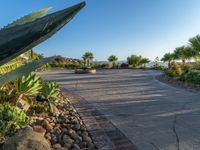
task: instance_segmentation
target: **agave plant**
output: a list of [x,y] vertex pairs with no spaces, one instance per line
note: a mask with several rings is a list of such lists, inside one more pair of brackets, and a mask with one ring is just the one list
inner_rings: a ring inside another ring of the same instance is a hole
[[53,7],[47,7],[49,8],[45,8],[29,14],[24,16],[25,17],[20,17],[22,18],[18,19],[7,25],[3,28],[2,29],[10,28],[15,26],[24,24],[30,22],[31,22],[41,17],[51,9]]
[[57,99],[59,94],[60,94],[60,90],[58,84],[57,86],[56,82],[46,82],[45,84],[44,82],[41,90],[42,95],[46,98],[50,100],[56,100]]
[[41,95],[40,100],[38,96],[38,100],[41,101],[41,97],[44,101],[45,99],[44,103],[44,105],[46,105],[45,103],[47,103],[49,107],[49,109],[52,113],[54,108],[54,103],[58,97],[59,93],[60,95],[60,90],[58,84],[57,86],[56,82],[44,82],[42,86],[41,93],[42,97]]
[[53,35],[71,20],[79,11],[79,10],[85,6],[85,3],[81,3],[66,9],[48,15],[35,20],[30,22],[24,22],[24,24],[17,25],[7,28],[3,28],[0,32],[0,65],[2,65],[8,62],[14,58],[20,55],[36,46],[49,38]]
[[22,77],[17,79],[17,80],[14,81],[14,85],[16,92],[20,94],[20,98],[22,98],[24,96],[36,96],[38,94],[42,87],[41,84],[41,78],[35,74],[31,74],[23,76]]
[[37,95],[41,89],[42,88],[41,83],[41,78],[38,76],[34,74],[30,74],[21,77],[14,81],[14,88],[18,96],[17,102],[17,106],[25,111],[27,111],[29,109],[31,100],[32,100],[31,97],[33,97]]
[[5,85],[3,84],[8,83],[15,80],[16,79],[22,77],[23,75],[27,75],[31,73],[33,71],[37,69],[51,61],[55,59],[56,58],[58,57],[56,56],[52,57],[51,57],[40,59],[41,60],[36,60],[32,62],[18,68],[12,71],[2,75],[1,77],[0,75],[0,85]]
[[23,64],[21,63],[16,61],[16,62],[9,63],[4,65],[0,67],[0,74],[4,74],[16,69],[17,68]]

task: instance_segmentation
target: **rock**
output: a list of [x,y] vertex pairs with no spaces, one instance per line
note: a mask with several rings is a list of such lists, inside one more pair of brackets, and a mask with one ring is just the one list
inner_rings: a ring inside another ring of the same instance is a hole
[[69,149],[65,147],[61,147],[61,149],[59,150],[69,150]]
[[89,143],[88,145],[88,149],[90,150],[94,150],[95,149],[95,145],[93,143]]
[[71,136],[76,142],[77,140],[79,144],[82,140],[82,136],[81,138],[77,133],[72,133]]
[[4,137],[0,137],[0,145],[4,143],[5,142],[5,138]]
[[79,123],[78,120],[75,119],[70,122],[73,124],[78,124]]
[[54,144],[52,147],[57,150],[60,149],[61,149],[61,145],[57,143],[58,144]]
[[45,136],[46,139],[51,140],[51,134],[49,133],[48,132]]
[[51,124],[46,120],[44,120],[42,124],[43,127],[48,131],[49,131],[53,128]]
[[53,127],[56,125],[54,124],[56,123],[52,122],[49,124]]
[[75,130],[79,130],[80,128],[80,124],[79,123],[75,125],[74,124],[74,128]]
[[87,147],[87,143],[85,142],[81,142],[80,145],[81,150],[82,148],[86,148]]
[[38,133],[40,133],[43,137],[45,135],[46,131],[42,126],[36,125],[38,126],[33,126],[33,130]]
[[57,143],[58,141],[57,136],[54,134],[52,134],[51,137],[51,143],[52,145]]
[[88,136],[88,133],[85,131],[84,131],[80,134],[83,136]]
[[63,137],[63,141],[66,145],[66,143],[69,144],[73,144],[74,140],[69,137],[68,135],[64,135]]
[[85,141],[87,143],[92,143],[92,141],[90,137],[88,136],[83,136],[83,141]]
[[68,143],[65,143],[64,146],[65,148],[70,149],[72,145]]
[[56,136],[59,136],[61,132],[60,128],[59,127],[55,127],[54,130]]
[[67,133],[68,131],[68,129],[64,128],[63,128],[60,130],[64,133]]
[[2,146],[2,150],[49,150],[51,149],[49,144],[45,138],[40,134],[36,132],[33,131],[32,128],[28,127],[26,128],[21,130],[12,136],[7,138],[4,145]]
[[69,119],[65,118],[63,122],[63,123],[67,123],[66,124],[70,122]]
[[69,129],[68,132],[69,135],[71,135],[76,132],[72,129]]
[[80,149],[80,148],[78,144],[74,144],[72,148],[73,149],[81,150]]
[[38,115],[43,118],[47,118],[48,117],[48,113],[43,112]]

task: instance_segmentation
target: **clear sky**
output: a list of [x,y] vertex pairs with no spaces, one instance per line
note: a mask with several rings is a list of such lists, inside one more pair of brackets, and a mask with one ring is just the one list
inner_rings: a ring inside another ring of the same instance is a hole
[[[152,60],[157,56],[161,57],[166,52],[172,51],[177,47],[187,44],[189,38],[194,36],[200,33],[200,0],[86,0],[87,5],[75,18],[53,37],[45,42],[34,48],[37,52],[42,53],[46,56],[49,56],[57,54],[80,59],[84,52],[89,51],[93,52],[96,60],[107,60],[109,55],[114,54],[118,56],[120,60],[125,60],[127,56],[133,54],[142,55],[151,59]],[[1,27],[26,14],[49,6],[53,6],[52,12],[53,12],[67,7],[82,1],[78,0],[0,0],[0,25]]]

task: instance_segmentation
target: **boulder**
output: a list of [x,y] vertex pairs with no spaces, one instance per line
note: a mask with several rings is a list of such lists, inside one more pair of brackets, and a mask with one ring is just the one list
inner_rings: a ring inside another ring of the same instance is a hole
[[31,127],[26,127],[28,128],[23,129],[16,133],[12,136],[7,138],[4,145],[2,146],[2,150],[51,150],[50,146],[46,139],[40,134],[36,132],[35,133]]

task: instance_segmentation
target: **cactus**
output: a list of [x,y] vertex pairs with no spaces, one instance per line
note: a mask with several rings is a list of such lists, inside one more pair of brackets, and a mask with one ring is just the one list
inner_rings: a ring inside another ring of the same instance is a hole
[[16,79],[21,77],[21,76],[29,74],[33,71],[37,69],[47,63],[53,60],[59,56],[55,56],[53,57],[44,58],[42,59],[33,61],[33,62],[27,64],[16,69],[1,76],[0,77],[0,85],[2,85],[6,83],[10,82]]

